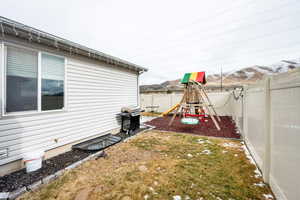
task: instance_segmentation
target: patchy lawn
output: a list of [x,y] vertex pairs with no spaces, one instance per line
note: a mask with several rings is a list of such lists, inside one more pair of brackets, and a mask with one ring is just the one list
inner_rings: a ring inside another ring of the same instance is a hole
[[62,177],[48,185],[43,186],[40,190],[23,195],[20,199],[59,199],[63,200],[74,199],[78,200],[93,199],[121,199],[125,200],[146,199],[144,200],[159,199],[186,200],[190,199],[199,200],[256,199],[272,199],[272,193],[268,186],[264,184],[258,171],[245,154],[243,144],[237,140],[229,140],[204,137],[170,132],[149,131],[142,133],[126,142],[113,146],[106,151],[108,157],[89,161],[83,164],[79,167],[66,173]]

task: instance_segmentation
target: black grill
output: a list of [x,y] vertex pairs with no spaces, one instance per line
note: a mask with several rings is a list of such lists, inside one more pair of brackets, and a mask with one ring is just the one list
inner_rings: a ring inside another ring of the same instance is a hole
[[121,117],[121,132],[125,132],[125,133],[129,134],[140,128],[140,114],[142,110],[140,108],[136,107],[125,107],[121,109],[121,113],[117,114]]

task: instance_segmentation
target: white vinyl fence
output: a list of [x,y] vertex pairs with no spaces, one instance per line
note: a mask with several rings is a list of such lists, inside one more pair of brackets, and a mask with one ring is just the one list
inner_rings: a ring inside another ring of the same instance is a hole
[[[300,198],[300,110],[300,69],[291,72],[265,78],[263,81],[249,87],[244,87],[243,120],[244,127],[242,132],[246,143],[263,174],[265,181],[270,184],[273,191],[276,195],[278,199],[299,200]],[[233,104],[234,110],[243,109],[238,107]]]
[[[208,93],[210,98],[217,109],[218,114],[232,116],[258,166],[262,172],[265,182],[269,183],[278,200],[300,200],[300,101],[300,68],[291,72],[268,77],[254,85],[244,87],[243,98],[236,98],[240,92],[236,92],[234,96],[232,92],[216,93]],[[182,94],[141,94],[141,105],[144,109],[148,106],[159,106],[157,111],[161,113],[180,101]]]
[[[151,111],[152,108],[153,110],[154,111],[159,112],[163,112],[167,110],[180,101],[183,95],[183,93],[145,93],[147,94],[142,93],[140,99],[141,97],[141,107],[147,111]],[[217,113],[222,116],[232,115],[231,114],[231,93],[229,92],[220,92],[218,93],[208,93],[208,95],[213,104],[216,109]]]

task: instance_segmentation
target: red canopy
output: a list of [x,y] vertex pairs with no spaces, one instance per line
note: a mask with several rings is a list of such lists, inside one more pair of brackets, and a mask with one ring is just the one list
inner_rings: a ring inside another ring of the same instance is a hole
[[195,81],[205,84],[206,84],[206,81],[205,72],[198,72],[198,74]]

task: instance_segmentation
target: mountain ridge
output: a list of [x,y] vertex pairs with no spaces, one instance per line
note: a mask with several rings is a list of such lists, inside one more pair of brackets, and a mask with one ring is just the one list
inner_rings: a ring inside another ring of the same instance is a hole
[[[282,60],[279,62],[266,66],[255,65],[253,66],[247,67],[230,72],[223,73],[223,86],[227,87],[240,85],[245,84],[252,84],[257,81],[262,79],[266,75],[273,75],[290,71],[296,68],[300,67],[300,58],[296,59],[290,60]],[[168,80],[163,82],[159,84],[145,85],[141,85],[140,88],[141,92],[154,91],[163,91],[182,90],[182,85],[179,78],[174,80]],[[220,87],[221,78],[220,74],[208,74],[206,78],[208,87]]]

